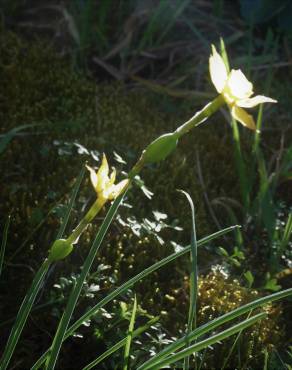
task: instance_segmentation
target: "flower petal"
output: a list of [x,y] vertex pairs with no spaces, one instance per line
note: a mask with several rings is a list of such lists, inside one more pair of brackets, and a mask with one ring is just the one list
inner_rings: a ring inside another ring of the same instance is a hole
[[106,186],[109,181],[108,175],[109,173],[109,168],[107,160],[105,154],[103,154],[102,164],[101,165],[97,173],[97,183],[96,188],[97,192],[100,192],[105,189]]
[[228,76],[225,64],[221,56],[218,54],[214,45],[212,45],[212,53],[209,59],[209,70],[211,79],[218,93],[221,93],[225,85]]
[[256,130],[256,126],[253,117],[250,115],[243,109],[234,105],[233,106],[231,109],[231,114],[233,117],[234,118],[246,127],[252,130]]
[[89,171],[90,172],[90,176],[91,182],[95,190],[96,190],[97,185],[98,181],[97,175],[95,170],[89,166],[87,164],[86,167]]
[[104,191],[105,196],[107,196],[107,199],[112,200],[114,199],[120,194],[124,191],[130,180],[126,179],[118,183],[118,184],[110,186],[106,191],[105,193]]
[[241,70],[231,70],[226,86],[226,88],[227,92],[233,96],[235,101],[248,98],[252,95],[253,91],[253,86],[251,82],[247,80],[247,79]]
[[114,167],[113,170],[110,176],[109,183],[108,185],[110,186],[114,184],[116,177],[116,170]]
[[245,108],[251,108],[256,106],[262,103],[277,103],[277,100],[264,96],[260,95],[257,95],[256,97],[239,100],[237,103],[238,106]]

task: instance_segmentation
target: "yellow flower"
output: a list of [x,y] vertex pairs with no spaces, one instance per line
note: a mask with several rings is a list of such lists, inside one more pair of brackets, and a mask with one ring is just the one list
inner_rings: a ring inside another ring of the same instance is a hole
[[229,74],[221,56],[218,54],[214,45],[212,45],[212,53],[209,59],[209,68],[211,79],[218,93],[222,95],[225,101],[230,108],[232,117],[250,129],[255,130],[256,126],[253,117],[246,112],[243,108],[251,108],[263,103],[276,103],[277,101],[268,97],[260,95],[252,97],[253,93],[253,85],[240,70],[233,70],[233,68]]
[[97,172],[89,166],[86,166],[90,172],[90,176],[92,184],[96,192],[99,199],[104,201],[108,200],[112,200],[116,198],[126,187],[128,183],[128,179],[123,180],[117,184],[114,184],[116,177],[116,170],[114,169],[109,177],[109,168],[107,160],[105,154],[103,154],[102,164],[101,165]]

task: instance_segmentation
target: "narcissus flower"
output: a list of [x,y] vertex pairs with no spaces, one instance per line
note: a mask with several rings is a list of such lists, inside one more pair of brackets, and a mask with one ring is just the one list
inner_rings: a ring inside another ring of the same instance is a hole
[[107,160],[105,154],[103,156],[102,163],[100,167],[97,172],[89,166],[86,166],[90,172],[90,176],[92,184],[96,192],[99,199],[104,201],[108,200],[112,200],[116,198],[126,187],[128,183],[128,179],[123,180],[117,184],[114,184],[116,177],[116,172],[114,168],[112,172],[109,177],[109,168]]
[[232,117],[250,129],[255,130],[256,126],[253,117],[246,112],[243,108],[251,108],[263,103],[276,103],[277,101],[268,97],[260,95],[252,97],[253,93],[253,84],[249,81],[247,79],[241,70],[233,70],[233,68],[229,74],[221,56],[218,54],[214,45],[212,45],[212,53],[209,59],[209,68],[211,79],[218,93],[222,95],[225,101],[230,108]]

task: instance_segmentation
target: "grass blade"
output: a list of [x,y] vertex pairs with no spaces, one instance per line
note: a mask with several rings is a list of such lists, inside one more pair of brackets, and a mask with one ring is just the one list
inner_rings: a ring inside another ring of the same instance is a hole
[[67,305],[60,321],[51,347],[51,350],[46,363],[46,368],[50,370],[54,369],[66,331],[76,304],[82,289],[85,280],[90,270],[92,264],[107,231],[123,199],[126,193],[126,192],[117,197],[114,201],[106,215],[106,216],[101,226],[91,247],[87,257],[82,268],[81,273],[77,280],[76,284],[72,290],[70,295],[68,301]]
[[133,336],[133,333],[135,321],[137,308],[137,299],[135,295],[134,302],[134,303],[131,317],[129,325],[128,334],[126,338],[125,348],[124,353],[124,361],[123,370],[128,370],[129,366],[130,358],[130,352],[131,344]]
[[[80,326],[98,312],[98,310],[114,299],[118,296],[126,291],[136,283],[139,281],[165,265],[184,255],[189,252],[191,247],[187,246],[182,250],[178,252],[174,253],[150,266],[111,292],[81,317],[70,327],[66,333],[66,338],[73,334]],[[219,231],[204,238],[198,241],[198,248],[208,243],[212,240],[234,230],[234,229],[239,226],[235,225]]]
[[161,0],[156,8],[153,9],[154,11],[149,20],[146,28],[143,33],[143,35],[138,45],[138,51],[142,50],[146,47],[150,47],[152,46],[155,33],[158,32],[158,29],[161,28],[162,17],[167,11],[168,4],[166,0]]
[[18,342],[19,338],[36,297],[39,290],[42,285],[43,280],[46,273],[50,265],[48,261],[49,260],[45,260],[37,272],[33,280],[32,284],[27,293],[22,303],[17,315],[16,320],[13,326],[4,351],[1,361],[1,370],[6,370],[8,366],[16,346]]
[[274,240],[276,231],[276,222],[275,207],[273,197],[272,189],[270,185],[269,177],[267,172],[266,165],[263,154],[259,148],[257,157],[258,163],[258,169],[260,182],[259,189],[255,203],[258,207],[258,212],[261,216],[258,216],[259,222],[262,220],[263,224],[267,230],[271,243]]
[[[124,346],[126,342],[127,338],[128,337],[125,337],[117,343],[110,348],[96,359],[89,364],[85,366],[82,370],[90,370],[106,358]],[[155,317],[147,322],[145,325],[140,327],[134,331],[133,332],[132,339],[136,338],[138,336],[147,330],[159,320],[159,317]]]
[[160,44],[161,42],[172,28],[179,17],[183,12],[190,2],[190,0],[184,0],[186,1],[182,1],[181,4],[180,3],[175,10],[174,8],[172,12],[171,13],[171,17],[160,36],[157,41],[157,44]]
[[220,326],[248,312],[264,305],[291,295],[292,295],[292,288],[285,290],[260,298],[233,310],[201,326],[188,335],[188,338],[185,336],[181,338],[175,342],[171,344],[166,347],[152,358],[140,366],[137,370],[144,370],[149,369],[163,358],[167,357],[167,356],[185,346],[186,340],[192,341],[210,331],[215,329]]
[[0,154],[2,154],[6,149],[8,145],[11,141],[18,133],[18,132],[27,129],[25,128],[29,128],[39,126],[43,126],[39,124],[25,124],[14,128],[2,135],[0,135]]
[[[233,137],[234,149],[235,161],[239,178],[241,194],[245,210],[249,210],[250,201],[249,196],[250,198],[249,189],[250,187],[248,183],[247,171],[246,168],[242,153],[240,139],[240,134],[236,120],[232,116],[231,119],[233,133]],[[220,37],[220,49],[223,60],[225,65],[229,74],[230,68],[228,58],[225,46],[224,40]]]
[[[182,250],[178,252],[174,253],[158,262],[152,265],[141,272],[111,292],[87,312],[76,321],[66,332],[63,340],[64,340],[71,336],[84,322],[88,321],[91,317],[97,313],[99,309],[103,307],[108,303],[127,290],[142,279],[163,266],[169,263],[183,255],[191,251],[189,245]],[[198,241],[198,248],[208,243],[212,240],[232,231],[240,226],[236,225],[221,230],[206,237]],[[35,370],[39,368],[45,360],[48,355],[50,350],[48,349],[37,361],[33,366],[31,370]]]
[[69,220],[70,214],[76,199],[77,194],[81,185],[81,183],[83,179],[85,171],[85,166],[83,166],[82,169],[79,174],[73,188],[71,198],[70,196],[70,201],[65,214],[64,219],[61,225],[57,235],[56,239],[58,239],[62,238]]
[[[193,202],[190,196],[187,192],[180,190],[186,197],[189,203],[191,210],[192,221],[191,242],[190,246],[191,250],[190,257],[191,266],[190,279],[190,298],[188,318],[187,329],[187,335],[196,327],[196,314],[197,304],[198,284],[197,261],[197,243],[195,221],[195,211]],[[184,369],[189,370],[189,355],[184,360]],[[188,341],[186,345],[189,345]]]
[[2,268],[4,260],[5,251],[7,242],[9,226],[10,226],[10,214],[7,218],[6,222],[4,226],[4,228],[2,240],[0,252],[0,275],[1,277]]
[[[9,364],[10,360],[12,356],[18,341],[27,319],[37,295],[43,283],[46,274],[50,266],[49,260],[45,260],[37,272],[33,280],[32,284],[27,293],[23,301],[16,317],[16,320],[13,326],[4,351],[1,361],[1,370],[5,370]],[[64,221],[62,224],[58,233],[58,237],[62,237],[64,231],[68,221],[69,217],[75,198],[80,186],[82,178],[84,174],[84,168],[80,174],[74,186],[73,190],[73,194],[66,213]]]
[[263,370],[268,370],[268,353],[267,349],[265,349],[264,354],[264,363]]
[[[231,356],[238,341],[242,333],[242,329],[237,335],[227,355],[224,359],[224,362],[222,367],[221,370],[224,370],[226,367]],[[250,318],[252,311],[250,311],[247,317],[247,319]]]
[[292,212],[290,213],[289,214],[288,219],[286,223],[284,231],[283,236],[280,243],[279,250],[278,254],[280,255],[284,252],[288,245],[290,240],[291,240],[292,228]]
[[[214,202],[212,203],[217,204],[224,208],[227,211],[230,221],[235,224],[238,222],[236,214],[233,210],[231,206],[230,207],[227,201],[226,203],[226,199],[216,199],[212,201]],[[239,230],[239,228],[235,230],[235,240],[237,244],[236,245],[240,248],[242,249],[244,246],[244,238],[240,228]]]
[[[242,322],[231,327],[202,341],[195,344],[179,352],[164,359],[157,364],[151,367],[151,370],[161,369],[162,368],[188,356],[205,348],[216,343],[217,342],[229,337],[234,334],[243,330],[254,324],[258,321],[268,316],[266,313],[259,313],[251,318],[247,319]],[[149,369],[149,367],[146,368]]]

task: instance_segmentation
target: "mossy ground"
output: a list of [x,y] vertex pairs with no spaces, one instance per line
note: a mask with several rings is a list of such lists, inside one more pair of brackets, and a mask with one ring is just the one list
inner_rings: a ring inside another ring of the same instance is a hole
[[[23,245],[21,252],[11,260],[4,272],[6,284],[2,286],[5,303],[1,303],[1,310],[11,307],[9,317],[15,312],[32,277],[31,269],[35,269],[46,255],[60,222],[63,207],[68,200],[70,190],[74,181],[85,161],[98,166],[95,157],[106,151],[111,164],[115,164],[113,154],[114,150],[128,162],[118,169],[128,171],[146,145],[156,137],[175,128],[182,116],[178,111],[176,115],[161,114],[146,93],[130,90],[120,84],[101,84],[97,86],[94,82],[73,72],[67,61],[58,57],[48,46],[42,43],[31,45],[12,34],[1,36],[1,54],[0,77],[2,85],[0,117],[2,134],[19,125],[32,123],[40,125],[15,136],[1,156],[0,170],[2,174],[0,211],[3,223],[7,214],[12,214],[7,249],[8,260],[19,247]],[[168,229],[162,232],[164,239],[186,244],[189,240],[190,222],[190,211],[186,201],[175,189],[183,189],[189,192],[196,206],[197,228],[199,236],[207,234],[215,229],[204,203],[204,191],[211,200],[219,196],[238,197],[238,184],[234,169],[230,133],[224,125],[220,116],[216,115],[208,124],[201,126],[181,141],[177,150],[165,163],[147,167],[141,176],[154,195],[150,201],[136,188],[127,199],[133,209],[123,207],[120,212],[121,217],[126,219],[131,213],[139,219],[152,217],[152,210],[158,210],[167,214],[170,221],[177,219],[184,231],[178,232]],[[170,243],[161,246],[153,236],[139,238],[129,229],[122,230],[120,224],[114,223],[95,264],[103,263],[111,265],[110,273],[120,282],[174,250]],[[169,324],[182,306],[186,311],[187,293],[176,299],[180,307],[175,306],[167,297],[179,290],[187,270],[184,260],[153,274],[146,282],[137,286],[143,305],[155,315],[163,309],[170,310]],[[73,272],[82,260],[100,222],[100,217],[85,233],[75,254],[67,261],[59,264],[55,271],[56,276]],[[87,176],[85,177],[69,227],[73,227],[95,196]],[[209,264],[211,256],[202,251],[199,264]],[[197,174],[198,157],[202,168],[205,189]],[[178,322],[173,329],[180,329],[185,324]],[[25,264],[27,271],[19,268],[19,264]],[[17,286],[17,294],[10,293]],[[223,289],[234,288],[230,285]],[[22,244],[29,235],[27,242]]]

